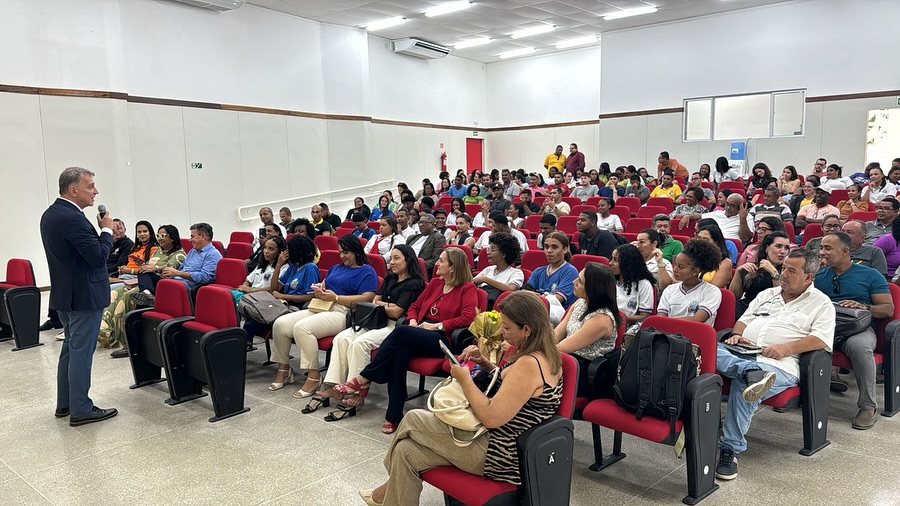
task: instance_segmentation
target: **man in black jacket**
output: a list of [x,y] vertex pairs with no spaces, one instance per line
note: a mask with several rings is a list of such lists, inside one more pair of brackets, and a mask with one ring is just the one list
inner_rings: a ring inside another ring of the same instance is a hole
[[573,243],[572,248],[575,253],[588,254],[610,258],[614,249],[625,242],[624,238],[608,231],[597,228],[597,214],[592,211],[585,211],[580,214],[576,227],[579,233],[577,235],[577,249]]

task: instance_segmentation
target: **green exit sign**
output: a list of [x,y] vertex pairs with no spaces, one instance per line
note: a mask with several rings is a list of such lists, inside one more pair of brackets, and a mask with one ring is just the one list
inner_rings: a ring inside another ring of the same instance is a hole
[[191,168],[195,170],[199,170],[203,168],[203,164],[200,162],[192,162],[191,164]]

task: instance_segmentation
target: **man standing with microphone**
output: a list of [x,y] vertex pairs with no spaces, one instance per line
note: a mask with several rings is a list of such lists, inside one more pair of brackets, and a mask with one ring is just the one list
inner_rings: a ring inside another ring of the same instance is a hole
[[111,418],[117,414],[116,408],[102,409],[94,405],[88,394],[90,388],[92,363],[103,310],[110,303],[110,293],[106,267],[106,260],[112,247],[112,220],[104,205],[100,205],[97,221],[101,229],[99,237],[82,210],[93,205],[98,191],[93,180],[94,173],[82,168],[71,167],[64,170],[59,177],[59,198],[43,213],[40,224],[42,240],[48,262],[51,281],[50,306],[59,313],[65,336],[60,355],[57,374],[57,400],[55,416],[60,419],[70,415],[70,426],[78,426]]

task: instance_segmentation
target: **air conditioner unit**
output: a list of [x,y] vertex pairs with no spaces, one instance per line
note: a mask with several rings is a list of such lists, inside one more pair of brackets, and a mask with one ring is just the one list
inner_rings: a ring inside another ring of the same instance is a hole
[[172,0],[174,1],[194,6],[223,12],[233,10],[241,7],[245,4],[245,0]]
[[418,39],[410,38],[392,40],[393,52],[425,59],[435,59],[442,58],[450,54],[451,50],[449,48]]

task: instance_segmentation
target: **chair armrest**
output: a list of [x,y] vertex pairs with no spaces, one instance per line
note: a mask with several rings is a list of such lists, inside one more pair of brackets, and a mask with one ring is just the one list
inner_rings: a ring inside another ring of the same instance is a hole
[[574,430],[573,422],[569,419],[558,415],[553,415],[548,419],[541,423],[523,432],[517,439],[517,447],[521,450],[526,448],[534,441],[540,441],[544,439],[546,435],[560,428],[568,428],[568,430]]
[[473,342],[475,338],[474,334],[471,333],[467,327],[461,327],[454,330],[451,334],[450,344],[451,344],[450,348],[453,353],[461,354],[464,348]]
[[604,398],[611,398],[612,392],[612,388],[615,383],[620,354],[620,349],[616,349],[611,351],[606,355],[601,356],[591,361],[587,368],[588,384],[591,390],[587,393],[587,397],[591,399]]

